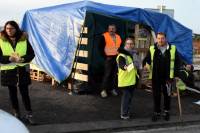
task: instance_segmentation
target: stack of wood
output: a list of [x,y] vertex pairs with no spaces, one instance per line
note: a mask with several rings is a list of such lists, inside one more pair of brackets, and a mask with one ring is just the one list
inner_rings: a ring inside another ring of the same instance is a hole
[[44,81],[45,77],[46,74],[39,68],[36,66],[32,64],[30,64],[30,75],[32,80],[40,81]]

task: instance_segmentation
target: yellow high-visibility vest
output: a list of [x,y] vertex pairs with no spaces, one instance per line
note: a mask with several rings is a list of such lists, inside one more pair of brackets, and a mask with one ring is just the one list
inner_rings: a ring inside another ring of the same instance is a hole
[[[14,52],[19,54],[19,56],[23,56],[26,55],[27,49],[27,42],[26,40],[20,41],[16,44],[16,46],[15,50],[14,50],[9,41],[6,41],[2,39],[0,39],[0,47],[2,51],[3,56],[11,56]],[[12,65],[7,64],[3,65],[1,65],[1,70],[9,70],[14,69],[18,66],[23,66],[27,64],[28,63],[19,63],[13,64],[12,62]]]
[[[131,70],[129,72],[126,70],[124,70],[119,67],[118,68],[118,87],[124,87],[134,85],[136,84],[136,81],[137,71],[135,67]],[[133,61],[131,57],[121,53],[117,56],[116,60],[118,64],[119,60],[120,55],[121,56],[125,58],[126,60],[126,65],[128,65],[132,63],[133,63]]]
[[[175,45],[171,45],[170,54],[170,78],[174,78],[174,70],[175,60],[175,56],[176,46]],[[150,46],[151,61],[150,70],[149,79],[152,79],[153,63],[155,50],[154,46]]]

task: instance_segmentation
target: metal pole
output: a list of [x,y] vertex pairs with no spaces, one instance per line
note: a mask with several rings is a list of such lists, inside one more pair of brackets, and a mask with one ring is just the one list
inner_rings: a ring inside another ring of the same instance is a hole
[[181,122],[182,120],[182,109],[180,95],[179,89],[180,88],[176,87],[177,91],[178,104],[179,110],[179,118]]
[[160,8],[160,13],[164,13],[163,12],[164,0],[162,0]]
[[186,89],[190,91],[195,92],[199,94],[200,94],[200,91],[197,90],[193,88],[189,87],[186,86]]

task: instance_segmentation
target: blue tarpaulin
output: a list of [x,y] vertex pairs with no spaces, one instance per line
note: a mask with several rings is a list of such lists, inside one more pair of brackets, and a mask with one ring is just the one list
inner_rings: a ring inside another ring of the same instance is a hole
[[58,81],[62,81],[68,77],[71,72],[79,37],[81,32],[81,25],[83,25],[86,14],[88,12],[96,13],[128,20],[147,25],[152,28],[155,33],[160,32],[165,32],[167,36],[167,40],[171,43],[176,45],[179,52],[183,58],[187,63],[192,63],[192,31],[168,16],[164,14],[154,12],[138,8],[128,7],[109,5],[88,1],[81,1],[78,2],[66,4],[43,8],[30,10],[26,11],[22,23],[22,29],[29,33],[29,40],[33,47],[36,55],[34,62],[38,67],[42,69]]

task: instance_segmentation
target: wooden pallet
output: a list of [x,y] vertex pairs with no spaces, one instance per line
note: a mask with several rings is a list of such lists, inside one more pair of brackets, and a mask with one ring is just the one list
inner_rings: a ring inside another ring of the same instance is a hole
[[144,85],[146,89],[146,86],[148,88],[152,88],[151,80],[149,80],[149,72],[148,71],[144,71],[143,69],[141,76],[141,83],[143,87]]
[[45,73],[41,71],[32,69],[30,71],[30,76],[32,80],[40,81],[44,81]]

